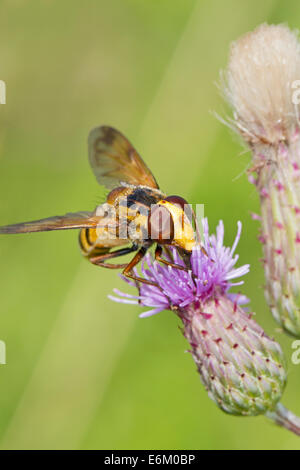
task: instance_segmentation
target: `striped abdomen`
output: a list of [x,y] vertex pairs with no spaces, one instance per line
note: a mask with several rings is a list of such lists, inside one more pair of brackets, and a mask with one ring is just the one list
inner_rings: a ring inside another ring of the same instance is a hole
[[80,230],[79,235],[79,244],[83,255],[89,257],[104,254],[110,251],[110,247],[97,245],[97,229],[84,228]]

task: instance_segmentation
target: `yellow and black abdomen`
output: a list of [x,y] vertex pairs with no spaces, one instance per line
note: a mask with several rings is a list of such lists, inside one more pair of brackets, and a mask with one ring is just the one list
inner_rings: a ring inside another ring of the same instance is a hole
[[82,228],[79,233],[79,244],[82,252],[84,256],[89,257],[93,257],[99,255],[104,254],[109,252],[111,247],[107,246],[97,245],[98,236],[97,235],[97,229],[87,228]]

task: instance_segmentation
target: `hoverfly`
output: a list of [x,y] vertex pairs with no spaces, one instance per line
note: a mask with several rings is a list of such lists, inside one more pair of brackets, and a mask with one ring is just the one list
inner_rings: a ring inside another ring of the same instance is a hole
[[[123,275],[137,281],[149,284],[155,284],[136,275],[133,270],[145,255],[150,246],[156,243],[155,256],[156,260],[176,268],[187,270],[189,263],[189,256],[197,241],[197,222],[193,211],[186,215],[184,209],[188,203],[180,196],[166,196],[160,189],[153,175],[137,152],[127,139],[116,129],[106,126],[94,128],[90,133],[88,139],[88,150],[91,167],[98,182],[110,190],[104,205],[98,206],[94,212],[79,212],[22,223],[0,227],[0,234],[12,234],[69,229],[80,229],[79,242],[82,253],[91,262],[96,265],[112,269],[123,269]],[[187,267],[175,264],[170,255],[170,262],[161,257],[163,249],[171,246],[176,247],[186,262]],[[113,264],[106,262],[113,259],[133,252],[137,252],[129,264]],[[120,233],[125,221],[126,226],[132,224],[135,229],[121,237]],[[103,208],[108,205],[113,209],[113,216]],[[196,227],[196,236],[192,223],[193,219]]]

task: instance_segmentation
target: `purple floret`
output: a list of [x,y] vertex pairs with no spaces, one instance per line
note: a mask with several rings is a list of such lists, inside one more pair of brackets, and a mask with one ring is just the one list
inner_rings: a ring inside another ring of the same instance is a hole
[[[203,303],[214,297],[226,294],[229,299],[241,305],[247,303],[248,299],[242,295],[229,292],[231,287],[241,285],[244,281],[232,282],[237,278],[249,273],[249,264],[234,268],[240,256],[234,253],[241,235],[241,222],[238,222],[238,230],[232,248],[224,247],[224,228],[223,221],[219,222],[216,231],[216,235],[209,235],[209,229],[207,219],[203,219],[203,239],[202,244],[206,251],[207,255],[201,251],[200,247],[196,247],[191,254],[191,270],[187,272],[164,265],[154,260],[152,254],[147,254],[142,262],[141,269],[142,276],[146,279],[156,282],[159,286],[157,287],[141,283],[139,287],[139,295],[133,295],[114,290],[118,297],[110,296],[108,297],[116,302],[141,305],[152,308],[139,316],[147,317],[167,309],[182,308],[194,303]],[[172,248],[171,250],[175,263],[184,266],[184,262],[180,257],[176,249]],[[122,277],[129,285],[136,286],[134,282]],[[166,253],[164,259],[168,259]]]

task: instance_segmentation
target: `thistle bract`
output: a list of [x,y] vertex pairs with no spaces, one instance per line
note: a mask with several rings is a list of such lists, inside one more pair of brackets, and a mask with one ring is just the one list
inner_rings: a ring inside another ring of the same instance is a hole
[[300,337],[300,131],[299,124],[300,46],[296,34],[284,26],[262,25],[253,32],[242,37],[232,45],[227,75],[226,95],[234,111],[234,116],[231,124],[243,138],[252,151],[253,165],[251,170],[257,176],[251,175],[249,179],[257,187],[261,205],[261,232],[259,238],[263,245],[266,286],[265,290],[266,298],[275,320],[290,334]]
[[212,299],[196,309],[190,308],[180,314],[184,324],[184,333],[191,345],[191,351],[202,381],[206,388],[210,397],[215,401],[222,410],[230,414],[239,415],[252,415],[265,414],[268,410],[272,410],[281,397],[286,378],[286,374],[283,365],[283,356],[279,344],[269,338],[253,319],[236,303],[231,301],[226,295]]
[[[190,351],[195,362],[201,379],[207,390],[209,395],[223,411],[236,415],[258,415],[274,409],[282,393],[286,379],[283,356],[280,346],[273,340],[269,338],[242,306],[249,301],[244,295],[231,292],[232,288],[244,282],[235,280],[249,271],[249,265],[236,267],[238,256],[235,251],[241,232],[241,223],[238,224],[238,233],[231,249],[224,246],[224,227],[221,221],[218,226],[215,235],[209,235],[207,220],[203,220],[204,237],[203,246],[208,254],[204,254],[198,246],[191,254],[191,270],[187,272],[172,267],[159,264],[149,254],[141,268],[144,278],[157,283],[158,287],[144,284],[139,285],[139,296],[134,296],[115,291],[120,297],[110,297],[119,302],[139,304],[151,308],[139,316],[146,317],[168,309],[176,313],[183,323],[183,333],[190,345]],[[183,262],[174,248],[166,257],[172,256],[172,261],[183,266]]]

